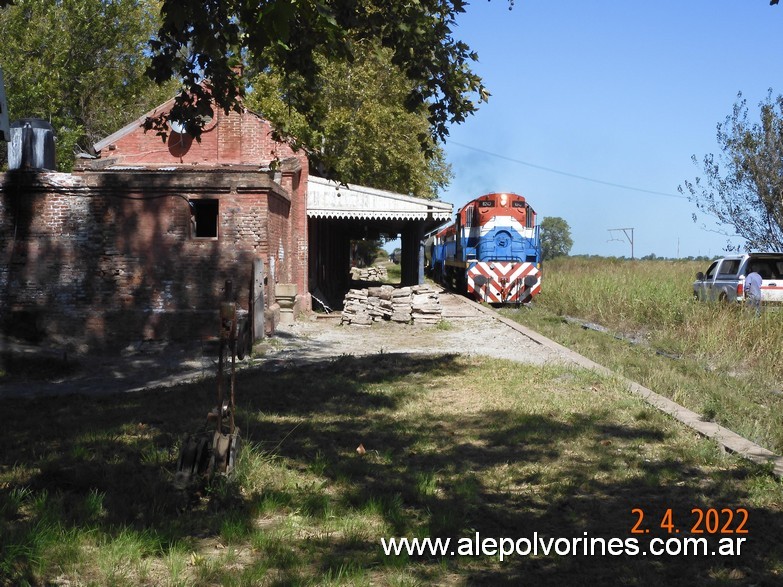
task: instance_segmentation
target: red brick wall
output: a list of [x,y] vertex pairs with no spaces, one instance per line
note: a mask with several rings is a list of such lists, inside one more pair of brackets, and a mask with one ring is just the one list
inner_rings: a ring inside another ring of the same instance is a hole
[[[75,339],[103,349],[146,338],[190,339],[218,334],[216,313],[226,279],[232,279],[239,306],[247,310],[253,258],[261,257],[269,268],[270,257],[282,255],[284,262],[277,261],[278,271],[287,279],[295,269],[284,260],[289,257],[291,205],[288,195],[265,174],[238,172],[106,172],[87,172],[74,176],[65,174],[17,172],[5,174],[0,191],[0,320],[6,333],[33,338],[41,336]],[[189,199],[212,198],[219,199],[219,236],[215,239],[192,239]]]
[[[174,133],[166,141],[134,124],[104,140],[97,160],[79,162],[77,174],[14,172],[0,177],[0,321],[5,333],[73,337],[100,347],[118,345],[142,338],[214,336],[216,332],[216,311],[226,279],[232,279],[240,307],[247,309],[252,260],[261,257],[267,270],[274,266],[270,281],[297,283],[302,308],[310,308],[307,290],[307,228],[306,205],[308,165],[306,155],[272,140],[270,124],[254,114],[218,111],[198,142]],[[219,237],[214,240],[193,240],[188,199],[219,198]],[[279,185],[264,170],[273,159],[279,163]]]
[[306,165],[305,154],[294,152],[287,144],[275,142],[272,137],[269,123],[255,114],[246,110],[241,113],[232,111],[228,114],[217,108],[214,119],[206,125],[199,141],[186,134],[170,133],[165,142],[153,132],[146,132],[139,126],[129,128],[104,146],[100,153],[102,159],[113,159],[119,165],[204,165],[208,166],[225,165],[267,165],[276,158],[283,159],[294,157]]
[[[310,309],[307,273],[308,262],[307,219],[306,211],[308,162],[305,153],[294,151],[288,144],[275,142],[272,137],[272,129],[268,122],[250,111],[225,113],[216,107],[215,119],[206,126],[199,143],[186,135],[170,134],[165,143],[153,132],[145,133],[140,126],[130,128],[102,148],[100,158],[120,166],[153,166],[186,165],[193,167],[250,165],[267,167],[274,159],[281,168],[280,183],[290,198],[291,209],[284,222],[272,221],[269,243],[282,243],[285,250],[291,253],[281,260],[278,251],[265,251],[275,257],[278,281],[296,283],[302,300],[301,307]],[[165,111],[172,103],[168,103],[157,110]],[[95,166],[94,161],[87,166]]]

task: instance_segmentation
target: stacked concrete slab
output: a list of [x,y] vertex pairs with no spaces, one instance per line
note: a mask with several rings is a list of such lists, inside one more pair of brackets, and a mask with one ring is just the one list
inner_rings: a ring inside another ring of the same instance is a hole
[[365,268],[351,267],[351,279],[357,281],[384,281],[389,277],[385,267],[376,266],[373,266]]
[[344,299],[344,306],[341,323],[362,326],[368,326],[375,322],[386,320],[400,323],[435,324],[440,321],[442,314],[438,291],[426,285],[396,288],[389,285],[384,286],[349,290]]
[[442,309],[439,298],[439,293],[435,290],[426,285],[422,285],[412,287],[411,308],[411,316],[415,324],[436,324],[441,320],[442,314]]

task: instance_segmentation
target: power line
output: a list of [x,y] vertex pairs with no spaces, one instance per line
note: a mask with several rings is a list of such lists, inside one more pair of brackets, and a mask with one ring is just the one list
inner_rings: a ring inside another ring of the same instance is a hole
[[645,189],[587,177],[531,163],[481,149],[454,141],[449,140],[448,143],[490,156],[533,168],[556,174],[581,180],[623,189],[667,197],[682,199],[689,199],[685,196]]

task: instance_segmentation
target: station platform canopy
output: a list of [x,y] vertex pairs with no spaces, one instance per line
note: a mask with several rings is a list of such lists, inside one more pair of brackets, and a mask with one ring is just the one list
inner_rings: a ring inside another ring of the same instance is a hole
[[358,185],[349,185],[309,175],[307,194],[309,282],[310,291],[317,300],[327,300],[331,307],[341,307],[343,296],[354,285],[350,278],[350,269],[355,261],[352,257],[353,242],[383,238],[400,238],[401,285],[413,285],[424,281],[424,235],[451,220],[453,206],[449,203],[425,199]]
[[409,196],[393,192],[362,186],[341,184],[332,180],[309,176],[308,181],[307,206],[307,214],[309,218],[371,220],[412,221],[422,221],[433,228],[451,219],[453,204]]

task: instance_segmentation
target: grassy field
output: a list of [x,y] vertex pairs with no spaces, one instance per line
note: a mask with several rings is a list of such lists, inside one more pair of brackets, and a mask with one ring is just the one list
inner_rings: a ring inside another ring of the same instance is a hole
[[[6,425],[0,428],[0,584],[5,585],[520,585],[623,584],[716,585],[777,584],[783,571],[779,530],[783,521],[783,487],[767,471],[728,455],[628,394],[619,381],[576,368],[526,367],[507,362],[446,356],[413,358],[387,354],[363,359],[344,357],[311,367],[267,373],[242,373],[238,381],[238,422],[246,441],[234,481],[217,479],[191,490],[177,490],[172,481],[180,438],[203,427],[205,410],[214,396],[214,380],[167,390],[101,398],[0,401]],[[482,538],[638,540],[640,552],[647,549],[651,538],[705,537],[713,551],[721,538],[746,538],[739,556],[595,556],[558,554],[504,556],[463,552],[463,556],[385,555],[381,537],[436,537],[474,540],[477,532]],[[747,534],[691,534],[699,512],[712,508],[737,512],[731,523],[723,512],[719,530],[739,531],[741,508],[748,509]],[[635,509],[644,510],[643,535],[630,532],[640,518]],[[665,525],[667,509],[680,534]]]
[[[769,471],[728,454],[627,393],[621,380],[574,367],[538,366],[455,356],[410,357],[383,354],[366,358],[342,357],[309,367],[239,374],[237,420],[245,442],[234,479],[217,478],[182,491],[172,482],[182,436],[200,430],[216,394],[214,379],[170,389],[96,398],[0,399],[0,585],[124,586],[377,585],[779,585],[783,577],[783,485]],[[503,311],[582,353],[749,436],[780,443],[779,365],[755,336],[769,336],[780,349],[778,312],[755,319],[736,308],[692,303],[688,289],[697,265],[663,262],[630,263],[571,259],[548,264],[544,292],[533,309]],[[381,538],[450,538],[462,554],[384,554]],[[671,548],[683,547],[683,538],[706,538],[709,554],[642,556],[655,537]],[[520,541],[521,554],[475,553],[477,537]],[[587,555],[575,539],[592,540],[598,550],[612,538],[622,541],[619,554]],[[560,540],[560,552],[525,554],[525,543]],[[602,324],[610,333],[584,329],[565,315]],[[733,556],[712,555],[722,539],[735,549]],[[624,551],[636,539],[639,555]]]
[[[693,301],[691,285],[698,270],[705,270],[704,264],[684,261],[639,261],[574,258],[561,258],[546,264],[543,293],[537,298],[534,309],[504,310],[505,314],[576,350],[592,359],[781,454],[783,448],[783,312],[771,307],[759,318],[737,305]],[[607,334],[582,328],[567,317],[575,317],[609,329]]]

